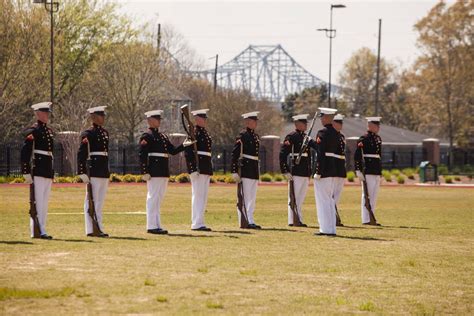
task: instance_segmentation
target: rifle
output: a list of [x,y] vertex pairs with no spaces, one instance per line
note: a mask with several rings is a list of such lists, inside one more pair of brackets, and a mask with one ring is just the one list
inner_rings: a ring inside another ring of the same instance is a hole
[[[294,188],[294,181],[292,178],[289,182],[289,205],[293,215],[293,225],[296,226],[300,226],[303,224],[302,223],[299,217],[297,205]],[[292,173],[293,165],[294,147],[292,144],[292,149],[291,154],[289,158],[290,172],[291,175]]]
[[338,212],[337,204],[335,204],[336,218],[336,226],[345,226],[342,223],[340,216]]
[[306,150],[308,146],[310,140],[310,136],[314,127],[315,122],[317,117],[318,112],[316,111],[311,122],[311,126],[307,134],[306,134],[299,152],[298,155],[295,160],[295,164],[298,165],[300,163],[302,155]]
[[[249,227],[249,223],[247,213],[247,209],[245,203],[245,199],[242,179],[240,178],[240,180],[237,185],[237,206],[238,210],[240,213],[240,228],[247,228]],[[241,177],[241,170],[243,163],[243,145],[241,142],[240,147],[241,145],[240,155],[238,161],[238,173],[239,177]]]
[[[198,173],[199,171],[199,160],[196,140],[194,133],[194,125],[190,119],[189,108],[188,104],[186,104],[180,107],[181,111],[181,118],[183,126],[183,127],[188,135],[189,139],[194,142],[193,146],[195,159],[196,163],[196,169]],[[186,118],[187,123],[186,125],[185,120]]]
[[365,161],[363,149],[361,146],[362,166],[361,171],[364,177],[364,180],[362,180],[363,185],[364,197],[364,205],[368,211],[370,220],[368,224],[376,226],[379,225],[377,222],[370,203],[370,199],[366,180],[365,167]]
[[[33,221],[33,237],[36,238],[40,238],[42,233],[41,232],[40,223],[39,225],[38,215],[36,207],[36,203],[35,192],[34,182],[30,184],[30,207],[29,214]],[[30,162],[30,166],[31,174],[33,175],[34,163],[34,154],[35,142],[33,139],[32,154],[31,152]],[[34,178],[32,175],[32,179],[35,179]]]
[[88,207],[88,213],[92,220],[93,236],[99,236],[104,234],[101,230],[98,222],[97,215],[95,209],[95,203],[93,198],[93,194],[90,173],[91,163],[90,154],[89,156],[90,150],[90,146],[89,142],[87,142],[88,150],[88,156],[86,166],[86,173],[89,178],[89,182],[87,184]]

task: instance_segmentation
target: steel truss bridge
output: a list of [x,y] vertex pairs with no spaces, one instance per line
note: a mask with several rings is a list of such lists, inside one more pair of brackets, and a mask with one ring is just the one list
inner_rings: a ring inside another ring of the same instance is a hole
[[[312,74],[294,60],[281,45],[251,45],[233,59],[217,68],[217,85],[222,88],[238,90],[243,89],[250,91],[257,99],[265,99],[275,103],[284,100],[285,96],[291,93],[300,92],[306,88],[317,86],[327,83]],[[214,83],[215,68],[201,71],[188,71],[192,76],[205,79]]]

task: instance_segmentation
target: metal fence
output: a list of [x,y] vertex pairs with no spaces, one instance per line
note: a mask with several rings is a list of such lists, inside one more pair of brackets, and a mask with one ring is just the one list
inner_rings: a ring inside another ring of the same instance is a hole
[[[135,144],[114,144],[109,146],[109,168],[112,173],[125,174],[140,174],[140,166],[138,154],[138,146]],[[15,176],[21,175],[20,155],[22,144],[14,143],[9,144],[0,144],[0,175]],[[225,173],[231,171],[232,155],[233,146],[213,146],[212,159],[214,170]],[[67,156],[64,149],[60,143],[55,143],[54,148],[54,168],[56,175],[62,176],[75,174],[76,166],[71,166],[70,160]],[[186,172],[186,167],[184,153],[170,157],[170,170],[172,174],[177,174],[182,172]],[[260,169],[262,173],[267,172],[266,159],[266,152],[265,148],[261,148],[259,154],[261,158]]]
[[[135,144],[112,144],[109,150],[109,159],[110,171],[114,173],[125,174],[129,173],[134,174],[140,173],[138,153],[138,146]],[[426,155],[421,146],[411,148],[395,147],[383,147],[382,158],[382,165],[384,169],[405,168],[413,168],[418,166],[422,161],[426,160]],[[0,175],[21,175],[20,154],[22,144],[16,143],[0,144]],[[225,173],[231,171],[232,149],[233,145],[215,145],[213,148],[212,159],[214,170]],[[56,143],[54,151],[54,168],[57,175],[61,176],[74,174],[77,166],[71,166],[70,160],[60,143]],[[457,149],[453,153],[453,166],[474,165],[474,152]],[[171,172],[174,174],[186,172],[186,168],[184,154],[182,153],[170,158]],[[276,170],[269,170],[267,162],[276,157],[267,157],[267,152],[263,146],[260,147],[260,172],[263,173]],[[441,164],[449,166],[449,155],[446,149],[442,148],[440,156]],[[346,148],[346,160],[348,163],[348,171],[353,169],[353,153]],[[277,152],[272,155],[278,155]]]

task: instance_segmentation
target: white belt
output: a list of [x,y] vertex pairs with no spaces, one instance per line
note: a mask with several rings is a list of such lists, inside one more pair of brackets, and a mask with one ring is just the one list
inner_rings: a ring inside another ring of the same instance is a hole
[[[301,157],[308,157],[308,153],[303,153],[302,152]],[[289,155],[292,155],[290,156],[296,157],[300,154],[294,153],[293,153]]]
[[104,152],[106,151],[102,152],[94,151],[95,152],[90,152],[89,155],[92,156],[108,156],[108,152]]
[[245,158],[258,161],[259,159],[259,157],[257,156],[255,156],[244,154],[243,153],[242,157]]
[[166,153],[148,153],[148,156],[161,157],[167,158],[170,156]]
[[211,152],[199,151],[197,151],[197,154],[200,155],[207,156],[211,157]]
[[340,159],[345,160],[345,156],[343,155],[339,155],[334,153],[330,153],[326,152],[325,155],[326,156],[328,156]]
[[35,154],[39,154],[53,157],[53,153],[50,151],[39,150],[35,149],[34,152]]
[[380,159],[380,155],[376,154],[365,154],[362,156],[369,158],[373,158]]

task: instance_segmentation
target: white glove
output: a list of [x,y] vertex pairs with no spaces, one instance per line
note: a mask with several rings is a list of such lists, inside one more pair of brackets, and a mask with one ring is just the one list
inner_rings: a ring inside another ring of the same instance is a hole
[[148,173],[142,175],[142,179],[145,181],[149,181],[151,179],[151,175]]
[[240,175],[239,177],[238,173],[232,173],[232,177],[236,182],[240,182],[241,180]]
[[317,180],[321,178],[321,175],[319,174],[314,174],[313,178]]
[[190,174],[190,178],[194,181],[198,178],[199,174],[199,172],[195,171]]
[[26,185],[27,184],[31,184],[33,183],[33,179],[31,175],[32,174],[24,174],[23,176],[25,180]]
[[357,170],[356,173],[357,177],[362,181],[365,181],[365,178],[363,174],[360,170]]
[[293,177],[291,173],[285,173],[284,175],[288,181],[292,181],[293,179]]
[[85,174],[81,174],[79,175],[78,175],[80,179],[81,179],[83,183],[88,184],[90,182],[89,177]]
[[196,140],[192,141],[190,139],[186,139],[183,143],[183,146],[186,147],[187,147],[194,144],[195,142],[196,144]]

